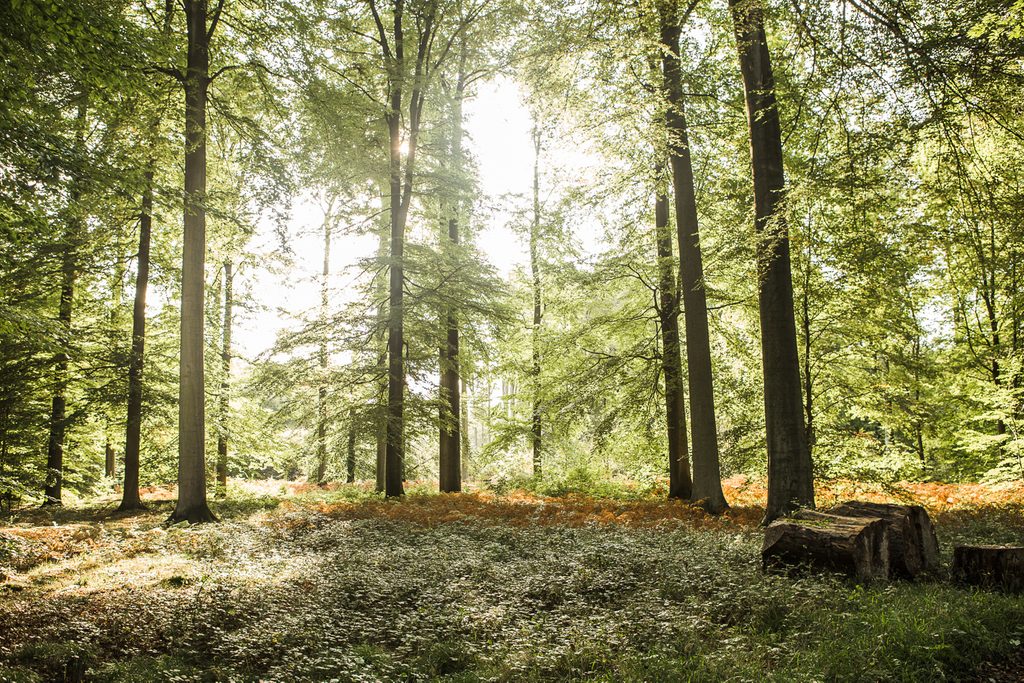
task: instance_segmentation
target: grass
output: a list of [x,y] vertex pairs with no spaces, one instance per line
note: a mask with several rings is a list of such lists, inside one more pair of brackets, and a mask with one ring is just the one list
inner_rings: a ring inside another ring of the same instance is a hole
[[[958,588],[942,581],[862,585],[826,573],[793,578],[759,571],[758,486],[731,483],[728,493],[735,506],[721,518],[649,495],[545,497],[519,491],[428,496],[423,485],[402,501],[384,501],[360,485],[323,490],[274,483],[232,492],[233,500],[214,503],[222,524],[163,528],[171,504],[160,491],[149,492],[150,512],[128,517],[110,516],[108,500],[87,508],[22,512],[0,530],[0,680],[355,681],[400,680],[497,681],[587,680],[608,681],[959,681],[983,662],[1013,653],[1024,638],[1024,598]],[[997,505],[978,504],[979,491],[958,498],[944,488],[931,506],[945,552],[954,541],[1005,542],[1024,537],[1024,513],[1019,502],[988,492]]]

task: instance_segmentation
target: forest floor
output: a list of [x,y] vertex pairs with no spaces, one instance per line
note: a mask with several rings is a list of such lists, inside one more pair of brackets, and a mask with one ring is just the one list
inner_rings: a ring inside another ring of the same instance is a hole
[[[213,503],[220,524],[165,527],[173,491],[147,491],[148,512],[118,517],[112,497],[64,509],[24,509],[0,520],[0,681],[200,681],[554,680],[643,681],[1024,681],[1024,597],[957,588],[941,576],[924,582],[859,585],[839,576],[765,574],[759,565],[764,488],[736,478],[726,488],[733,507],[719,518],[640,490],[621,489],[614,497],[543,497],[522,492],[435,495],[418,486],[402,501],[384,501],[359,484],[324,490],[281,482],[235,485],[228,500]],[[925,503],[934,518],[947,567],[954,542],[1021,543],[1024,539],[1024,486],[913,484],[884,487],[848,482],[819,487],[819,506],[851,498]]]

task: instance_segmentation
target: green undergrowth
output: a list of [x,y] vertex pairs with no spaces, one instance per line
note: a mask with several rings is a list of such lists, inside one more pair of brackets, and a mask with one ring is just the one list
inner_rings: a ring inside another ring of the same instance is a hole
[[642,500],[665,496],[664,484],[657,481],[642,482],[610,479],[587,469],[575,469],[563,473],[545,474],[537,476],[521,476],[498,478],[485,483],[486,489],[500,495],[515,491],[524,491],[542,496],[557,497],[573,495],[615,500]]
[[[257,500],[221,508],[222,524],[161,530],[155,511],[149,528],[135,530],[119,549],[84,553],[62,575],[60,563],[36,567],[25,574],[26,588],[0,594],[0,680],[183,681],[826,681],[935,681],[960,679],[981,663],[1013,652],[1024,637],[1024,597],[960,589],[944,581],[859,585],[839,576],[763,574],[759,566],[760,530],[699,531],[677,523],[650,530],[619,527],[510,527],[459,522],[430,526],[378,519],[332,520],[301,504],[271,513],[283,500]],[[1008,530],[973,520],[964,530],[943,529],[941,540],[973,531],[975,542],[989,541]],[[350,495],[327,491],[304,494],[300,501]]]

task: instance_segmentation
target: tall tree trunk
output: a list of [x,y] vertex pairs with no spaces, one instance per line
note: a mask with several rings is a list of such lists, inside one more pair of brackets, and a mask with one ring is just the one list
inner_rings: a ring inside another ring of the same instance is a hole
[[133,310],[133,324],[131,350],[129,360],[127,414],[124,462],[124,478],[122,499],[117,511],[143,510],[139,489],[143,381],[146,329],[146,302],[149,277],[153,203],[154,195],[155,159],[150,157],[145,175],[141,210],[136,282]]
[[232,351],[233,295],[233,265],[230,260],[226,260],[223,267],[224,275],[224,303],[222,337],[222,375],[218,421],[218,453],[216,465],[216,497],[226,497],[227,484],[230,398],[230,382]]
[[1021,314],[1019,302],[1019,284],[1017,272],[1018,246],[1013,246],[1010,253],[1010,278],[1009,291],[1010,323],[1011,327],[1010,338],[1010,351],[1013,362],[1013,370],[1010,383],[1013,390],[1012,397],[1012,416],[1015,422],[1019,422],[1021,418],[1022,402],[1020,393],[1022,373],[1020,347]]
[[380,493],[385,491],[386,457],[386,450],[387,436],[386,423],[382,421],[377,431],[376,450],[376,483],[375,490]]
[[470,401],[464,368],[460,373],[461,382],[460,421],[461,456],[463,477],[468,477],[471,458],[469,413],[470,409]]
[[920,374],[921,352],[921,339],[920,330],[916,330],[913,348],[914,352],[914,395],[915,409],[918,414],[914,421],[914,428],[917,451],[922,468],[927,467],[927,458],[923,438],[923,420],[920,416],[922,413],[920,404],[921,398],[921,378]]
[[543,436],[541,390],[541,360],[540,337],[543,311],[542,306],[542,281],[539,254],[540,226],[539,170],[542,147],[542,134],[539,126],[535,126],[532,133],[535,153],[533,173],[533,217],[530,233],[530,267],[533,301],[533,319],[531,331],[531,391],[532,397],[531,420],[532,462],[534,476],[541,476],[542,470]]
[[8,436],[10,425],[10,421],[9,408],[5,405],[0,408],[0,511],[7,510],[5,511],[10,512],[13,505],[13,492],[5,480],[5,476],[7,471],[9,451],[9,440]]
[[[74,180],[69,205],[69,213],[62,254],[61,273],[61,285],[58,315],[62,350],[55,356],[54,381],[54,391],[52,399],[47,450],[47,467],[43,505],[62,505],[63,463],[65,434],[67,426],[66,405],[69,376],[69,357],[68,350],[72,336],[72,312],[75,286],[79,267],[78,254],[84,222],[80,213],[81,183]],[[76,147],[79,152],[84,152],[87,109],[87,96],[83,94],[80,100],[76,120]]]
[[[1000,361],[1002,351],[1001,346],[1001,334],[997,308],[997,299],[998,293],[996,275],[996,261],[997,255],[995,242],[994,227],[991,227],[990,234],[989,273],[983,277],[985,284],[982,293],[982,297],[985,304],[987,319],[989,327],[991,356],[990,369],[992,383],[997,389],[1003,385],[1002,371]],[[1006,421],[1001,417],[996,420],[996,435],[1005,435],[1007,431]],[[998,447],[1001,451],[1005,447],[1001,442]]]
[[402,178],[402,133],[401,129],[404,70],[403,1],[395,0],[393,20],[393,55],[388,55],[390,107],[386,115],[389,138],[389,190],[390,244],[388,350],[387,434],[385,454],[385,495],[391,497],[403,495],[404,397],[405,378],[404,355],[404,258],[405,214],[403,205]]
[[659,278],[658,292],[659,302],[659,314],[662,338],[662,369],[665,379],[666,420],[669,454],[669,498],[688,499],[692,496],[692,484],[688,451],[686,419],[678,322],[678,302],[672,251],[672,235],[669,225],[668,200],[665,192],[659,189],[655,204],[656,249]]
[[[385,457],[385,494],[390,497],[403,495],[405,430],[404,426],[404,397],[406,384],[404,354],[404,256],[405,232],[413,188],[415,163],[428,70],[434,66],[429,56],[435,33],[435,5],[428,5],[416,18],[416,48],[411,80],[406,73],[404,21],[404,0],[396,0],[394,4],[392,41],[388,42],[374,0],[370,0],[389,74],[389,108],[385,117],[389,136],[389,170],[391,258],[389,284],[387,441]],[[411,81],[407,118],[402,116],[403,82]],[[408,138],[402,141],[402,118],[408,122]],[[406,149],[403,166],[402,146]]]
[[814,506],[813,472],[803,420],[799,365],[796,338],[789,242],[783,204],[784,176],[781,130],[769,53],[764,28],[761,0],[730,0],[745,94],[747,117],[751,143],[759,276],[759,300],[768,454],[768,500],[765,518],[768,522],[797,508]]
[[682,91],[680,48],[680,21],[677,4],[674,0],[663,5],[661,19],[662,62],[665,87],[668,103],[664,117],[669,138],[669,155],[672,171],[675,210],[680,258],[680,285],[683,303],[690,402],[693,470],[692,498],[700,502],[707,511],[718,514],[728,507],[722,490],[715,410],[707,308],[694,179]]
[[[109,323],[112,336],[117,334],[119,323],[119,314],[123,298],[123,283],[125,272],[124,263],[119,260],[115,270],[111,290],[111,307],[109,313]],[[116,478],[116,453],[111,439],[112,419],[108,414],[105,418],[104,435],[105,439],[104,454],[104,476],[111,479]]]
[[[156,160],[155,154],[151,153],[144,176],[144,183],[139,223],[139,241],[137,257],[137,271],[133,310],[133,327],[129,363],[126,431],[124,461],[124,481],[121,502],[117,511],[130,511],[143,509],[139,489],[143,384],[146,329],[146,304],[149,276]],[[173,0],[166,0],[163,29],[165,36],[170,34],[174,5]],[[161,120],[157,115],[151,123],[151,143],[155,148]]]
[[[382,301],[377,312],[378,326],[380,330],[378,351],[377,376],[381,378],[377,386],[377,403],[374,410],[375,424],[374,432],[376,443],[375,470],[376,485],[375,490],[379,493],[385,492],[386,466],[388,367],[387,340],[386,336],[387,332],[388,314],[386,301],[388,292],[383,285],[377,293],[377,299]],[[379,235],[380,240],[378,250],[379,255],[383,260],[389,254],[390,244],[390,220],[382,228]]]
[[[54,390],[52,399],[47,454],[47,473],[44,494],[44,505],[61,505],[63,474],[64,441],[67,424],[66,413],[66,399],[68,382],[69,355],[66,347],[71,343],[72,305],[77,274],[77,248],[76,243],[79,238],[80,225],[68,230],[68,242],[65,246],[62,258],[62,280],[58,319],[63,338],[61,342],[64,347],[56,356]],[[77,217],[70,220],[75,223],[80,222]]]
[[803,390],[805,418],[805,427],[808,456],[812,458],[816,441],[814,417],[814,380],[811,363],[812,357],[812,337],[810,303],[811,280],[813,261],[813,249],[814,241],[812,220],[809,214],[807,223],[806,252],[804,263],[803,286],[801,294],[801,323],[803,338]]
[[205,443],[204,302],[204,278],[206,235],[206,107],[209,82],[209,42],[217,18],[207,27],[207,0],[185,0],[187,32],[187,69],[184,75],[185,113],[184,229],[183,242],[179,411],[178,501],[169,521],[209,522],[216,520],[207,503]]
[[105,458],[105,462],[104,473],[106,477],[113,479],[116,475],[116,454],[108,434],[106,438],[104,450]]
[[391,262],[389,284],[388,365],[387,431],[385,459],[385,494],[390,497],[404,495],[401,472],[404,454],[402,448],[404,437],[404,317],[404,226],[400,216],[401,210],[399,170],[401,143],[397,111],[390,121],[392,150],[391,159]]
[[356,444],[357,433],[356,412],[355,407],[350,407],[349,412],[349,426],[347,447],[346,460],[346,483],[355,483],[356,459],[356,452],[355,448]]
[[323,226],[323,236],[324,242],[321,287],[320,318],[321,334],[319,348],[320,385],[318,389],[318,398],[317,411],[318,415],[317,434],[317,471],[316,480],[318,485],[324,485],[327,466],[327,392],[327,374],[329,359],[327,339],[330,257],[333,218],[331,214],[333,207],[333,198],[327,208]]
[[[459,347],[460,343],[458,323],[454,304],[449,302],[445,316],[445,344],[440,353],[441,367],[441,409],[439,455],[439,488],[441,492],[460,492],[462,482],[461,441],[461,395]],[[465,50],[463,49],[458,80],[455,89],[451,125],[451,172],[456,178],[462,173],[462,103],[465,85]],[[459,222],[461,199],[455,195],[449,208],[450,214],[447,221],[447,238],[454,252],[459,244]]]

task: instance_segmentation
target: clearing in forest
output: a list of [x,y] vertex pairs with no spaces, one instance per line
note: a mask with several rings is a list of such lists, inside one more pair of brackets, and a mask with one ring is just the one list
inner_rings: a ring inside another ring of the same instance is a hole
[[[219,503],[220,525],[162,527],[172,504],[155,491],[148,499],[150,512],[128,517],[110,515],[111,505],[17,513],[0,530],[0,559],[5,577],[0,602],[0,680],[277,680],[684,680],[760,680],[927,681],[975,676],[981,663],[1013,654],[1024,637],[1024,597],[956,588],[944,580],[862,586],[836,575],[783,576],[759,570],[761,487],[732,479],[726,488],[734,507],[718,519],[679,502],[668,502],[637,492],[615,499],[576,495],[548,498],[525,493],[444,495],[413,494],[400,501],[383,500],[357,486],[325,491],[274,483],[275,495],[253,495]],[[848,483],[821,488],[823,500],[852,496],[924,501],[934,516],[946,564],[954,542],[1017,542],[1024,534],[1022,488],[918,485],[881,489]]]

